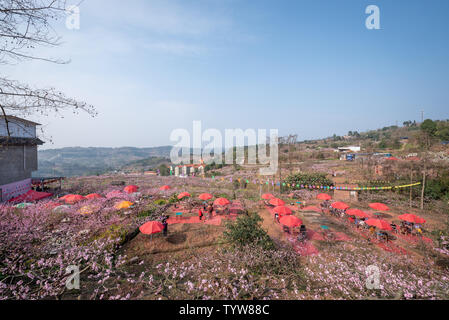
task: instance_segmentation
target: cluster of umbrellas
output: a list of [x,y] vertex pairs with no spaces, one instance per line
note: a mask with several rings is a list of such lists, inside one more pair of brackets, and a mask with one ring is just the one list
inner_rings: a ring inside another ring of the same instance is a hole
[[[230,202],[228,199],[221,197],[214,200],[213,204],[219,206],[225,206],[230,204]],[[201,200],[206,201],[212,199],[214,196],[212,194],[208,193],[203,193],[198,196],[198,198]],[[180,200],[189,197],[191,197],[191,194],[187,192],[182,192],[176,197]]]
[[[292,210],[288,207],[285,206],[285,202],[272,194],[266,193],[261,196],[262,199],[267,200],[270,205],[274,206],[273,211],[281,216],[279,220],[281,224],[290,227],[296,227],[302,225],[302,220],[292,214]],[[340,210],[346,210],[346,214],[367,220],[364,222],[368,225],[373,226],[382,230],[392,230],[390,223],[384,220],[374,218],[369,214],[359,209],[350,209],[349,205],[343,202],[338,201],[331,204],[331,207]],[[157,221],[149,221],[139,228],[142,233],[147,234],[152,234],[160,232],[163,230],[163,225]],[[399,219],[413,223],[425,223],[424,219],[413,214],[404,214],[398,217]],[[382,203],[370,203],[369,207],[375,210],[382,211],[388,211],[389,207]],[[229,200],[221,197],[216,199],[213,203],[217,206],[225,206],[230,204]],[[200,200],[206,201],[212,199],[213,195],[209,193],[203,193],[198,196]],[[320,200],[331,200],[332,198],[329,194],[323,193],[319,193],[316,198]],[[182,192],[177,196],[180,200],[191,196],[191,194],[187,192]],[[165,185],[159,188],[161,190],[170,190],[171,186]],[[137,192],[132,188],[127,188],[131,192]]]
[[[390,223],[384,220],[380,219],[374,218],[369,214],[359,209],[350,209],[349,205],[343,202],[335,202],[331,204],[332,208],[343,210],[350,216],[354,216],[359,218],[366,219],[365,223],[370,226],[373,226],[379,229],[384,230],[392,230]],[[408,213],[399,216],[398,218],[406,222],[421,224],[426,222],[426,220],[420,217],[413,214]],[[369,206],[371,208],[378,211],[387,211],[391,209],[388,206],[382,203],[370,203]],[[330,200],[331,198],[328,194],[319,194],[316,199],[326,200]]]
[[[150,221],[139,227],[141,233],[150,235],[161,232],[164,229],[163,224],[157,221]],[[230,204],[230,201],[225,198],[221,197],[214,200],[213,204],[217,206],[225,206]],[[202,193],[197,197],[201,200],[206,201],[211,199],[215,196],[209,193]],[[191,197],[191,194],[187,192],[182,192],[176,197],[180,200],[186,198]],[[171,190],[170,186],[166,185],[159,188],[161,190]]]
[[292,214],[292,210],[289,208],[285,206],[285,202],[282,200],[269,193],[265,193],[260,197],[265,200],[269,200],[268,203],[276,207],[272,210],[280,216],[279,222],[283,225],[290,227],[296,227],[302,225],[302,220]]
[[[97,193],[92,193],[85,196],[84,196],[77,194],[69,194],[59,198],[59,200],[63,201],[67,204],[73,204],[77,203],[81,201],[88,200],[103,198],[103,196]],[[123,193],[124,192],[129,194],[138,192],[139,187],[135,185],[128,185],[123,189]],[[106,198],[113,198],[122,195],[122,191],[119,190],[115,190],[110,192],[106,195]]]

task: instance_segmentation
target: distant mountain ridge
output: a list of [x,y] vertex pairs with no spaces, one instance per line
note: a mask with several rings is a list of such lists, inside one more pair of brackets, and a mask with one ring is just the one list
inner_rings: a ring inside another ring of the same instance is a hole
[[119,169],[133,162],[150,158],[160,158],[152,162],[156,164],[157,160],[161,162],[168,161],[172,146],[162,146],[158,147],[139,148],[133,147],[106,148],[104,147],[70,147],[55,149],[38,150],[38,171],[34,172],[33,176],[73,176],[101,174],[110,171]]

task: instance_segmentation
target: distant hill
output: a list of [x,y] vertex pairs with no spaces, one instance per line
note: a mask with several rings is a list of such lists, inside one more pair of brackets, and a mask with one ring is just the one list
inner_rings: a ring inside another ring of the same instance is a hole
[[160,163],[169,162],[171,146],[160,146],[162,147],[139,148],[132,147],[110,148],[103,148],[89,147],[91,148],[75,147],[43,150],[39,150],[38,156],[39,166],[39,170],[33,173],[34,176],[72,176],[93,175],[100,174],[115,170],[119,170],[124,167],[129,169],[135,166],[143,169],[147,163],[151,167],[159,165]]

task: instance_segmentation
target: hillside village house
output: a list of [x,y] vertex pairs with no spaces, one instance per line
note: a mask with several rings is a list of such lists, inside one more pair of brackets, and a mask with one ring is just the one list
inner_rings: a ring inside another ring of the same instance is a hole
[[182,165],[172,166],[171,165],[170,170],[174,176],[180,176],[199,175],[204,175],[204,164],[202,163],[200,164],[194,164]]
[[37,146],[44,144],[36,135],[36,127],[40,124],[13,116],[0,116],[0,201],[6,201],[27,192],[31,189],[31,178],[32,172],[37,170],[38,167]]

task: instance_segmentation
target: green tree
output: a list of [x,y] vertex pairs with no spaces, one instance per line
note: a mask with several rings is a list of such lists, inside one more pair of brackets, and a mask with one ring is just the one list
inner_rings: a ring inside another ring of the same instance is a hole
[[252,214],[240,216],[236,221],[227,222],[226,226],[226,230],[223,234],[224,239],[230,241],[235,245],[242,246],[254,244],[258,245],[268,250],[274,249],[274,244],[272,240],[264,229],[260,226],[262,220],[257,213],[252,213]]
[[437,125],[434,121],[430,119],[425,119],[421,125],[421,131],[422,131],[426,133],[430,136],[434,136],[437,130]]
[[170,170],[166,165],[162,164],[158,167],[158,171],[159,170],[161,176],[169,176],[170,174]]
[[428,150],[432,144],[432,143],[435,138],[435,134],[437,130],[437,125],[434,121],[430,119],[425,119],[427,120],[424,120],[420,127],[420,134],[418,137],[420,143],[422,147]]

